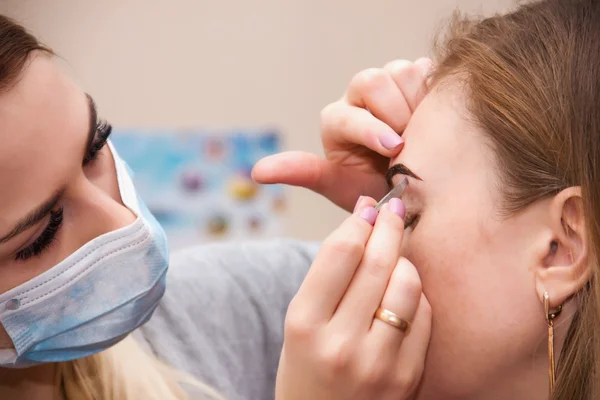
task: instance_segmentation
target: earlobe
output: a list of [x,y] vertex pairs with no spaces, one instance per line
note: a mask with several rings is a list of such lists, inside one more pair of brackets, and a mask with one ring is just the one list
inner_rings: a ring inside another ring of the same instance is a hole
[[549,226],[552,238],[545,243],[546,249],[536,273],[536,289],[538,297],[542,302],[545,292],[548,292],[550,308],[557,308],[584,287],[591,277],[591,269],[588,262],[588,242],[583,204],[580,187],[570,187],[557,194],[549,204]]

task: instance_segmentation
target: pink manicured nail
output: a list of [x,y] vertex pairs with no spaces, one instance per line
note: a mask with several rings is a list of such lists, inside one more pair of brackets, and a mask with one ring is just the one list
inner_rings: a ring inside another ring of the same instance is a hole
[[356,212],[363,200],[364,196],[359,196],[359,197],[356,204],[353,212]]
[[372,225],[374,225],[378,214],[377,210],[373,207],[368,207],[364,209],[360,212],[360,217]]
[[404,203],[401,199],[397,198],[391,198],[388,203],[390,210],[398,215],[403,219],[404,219],[406,212],[406,208]]
[[404,142],[403,138],[396,133],[392,131],[389,131],[385,132],[379,136],[379,140],[382,146],[389,150],[395,149],[398,146]]

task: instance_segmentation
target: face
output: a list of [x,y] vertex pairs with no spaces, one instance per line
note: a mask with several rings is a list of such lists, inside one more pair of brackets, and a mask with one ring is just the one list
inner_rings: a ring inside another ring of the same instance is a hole
[[[121,203],[113,158],[106,144],[106,127],[98,122],[93,102],[64,75],[47,55],[36,53],[31,56],[31,60],[16,85],[0,95],[0,188],[0,294],[10,290],[48,270],[94,238],[134,222],[135,216]],[[0,325],[0,347],[13,346]]]
[[[407,207],[407,224],[412,224],[405,232],[405,255],[419,270],[424,292],[432,307],[433,317],[432,335],[426,365],[421,398],[478,398],[477,394],[504,385],[517,374],[526,374],[538,360],[548,363],[543,342],[545,321],[535,289],[534,276],[530,269],[534,260],[531,254],[533,232],[539,225],[541,206],[535,205],[514,216],[503,216],[494,155],[482,132],[468,122],[464,108],[464,100],[456,89],[447,88],[429,94],[416,111],[404,134],[405,146],[400,155],[392,161],[392,165],[403,164],[423,180],[409,178],[409,186],[403,197]],[[392,179],[397,184],[402,179],[399,175]]]

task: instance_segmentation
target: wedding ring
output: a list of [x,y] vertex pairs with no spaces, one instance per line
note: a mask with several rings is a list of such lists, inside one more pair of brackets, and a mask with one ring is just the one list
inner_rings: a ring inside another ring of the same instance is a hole
[[410,323],[407,321],[401,318],[394,313],[389,310],[379,307],[375,314],[375,318],[380,320],[395,328],[399,329],[401,332],[405,333],[409,329]]

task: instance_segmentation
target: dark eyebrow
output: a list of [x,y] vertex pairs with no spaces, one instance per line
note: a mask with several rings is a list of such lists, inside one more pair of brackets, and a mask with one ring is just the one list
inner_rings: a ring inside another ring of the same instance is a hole
[[408,176],[416,179],[422,181],[422,179],[413,172],[407,167],[403,164],[399,163],[393,166],[387,171],[386,176],[386,180],[390,188],[393,188],[393,184],[392,179],[395,175],[400,174]]
[[19,221],[13,229],[5,236],[0,239],[0,244],[5,243],[35,225],[51,212],[56,206],[64,192],[63,188],[52,195],[52,197],[39,206]]
[[86,164],[86,161],[88,149],[90,149],[94,140],[98,128],[98,124],[97,109],[95,103],[93,99],[90,95],[86,93],[85,95],[87,99],[89,110],[89,124],[88,137],[87,141],[83,160],[83,164]]

